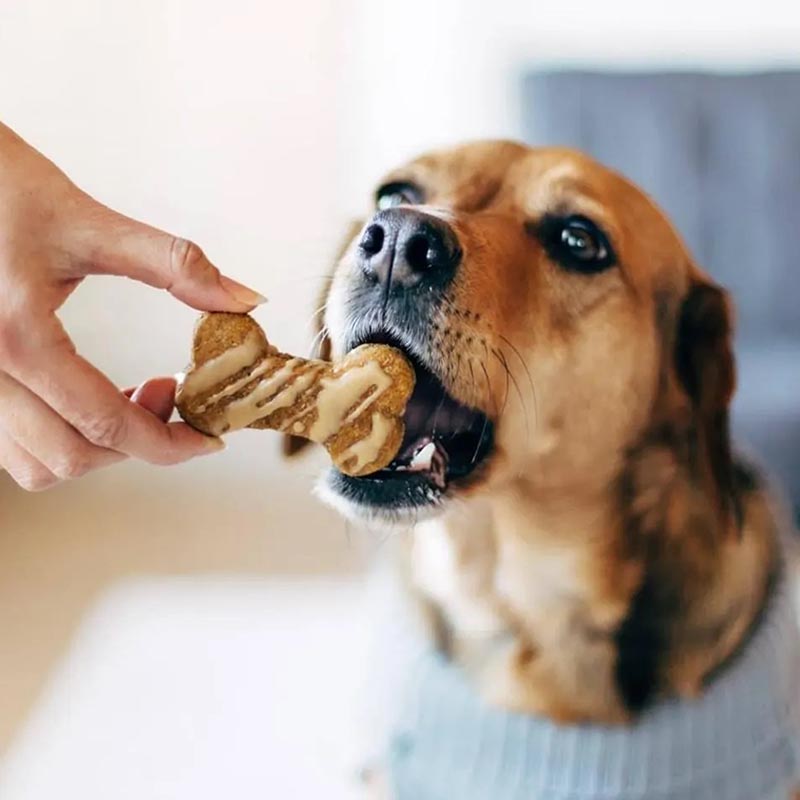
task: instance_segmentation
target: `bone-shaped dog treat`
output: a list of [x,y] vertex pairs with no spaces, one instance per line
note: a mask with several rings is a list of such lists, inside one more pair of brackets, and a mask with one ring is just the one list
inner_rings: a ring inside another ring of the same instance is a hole
[[193,427],[209,435],[220,435],[245,427],[274,429],[322,443],[341,472],[356,476],[368,474],[387,466],[398,452],[404,435],[403,412],[414,388],[415,372],[403,354],[390,346],[366,344],[354,349],[339,363],[302,359],[278,352],[267,340],[260,326],[249,316],[227,313],[209,313],[202,316],[195,329],[192,362],[178,386],[175,403],[182,418]]

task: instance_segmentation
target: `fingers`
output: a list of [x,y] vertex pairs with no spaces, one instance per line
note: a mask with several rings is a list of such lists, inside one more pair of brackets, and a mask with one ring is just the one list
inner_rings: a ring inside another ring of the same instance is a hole
[[220,450],[224,446],[220,440],[204,436],[183,423],[165,423],[157,414],[166,412],[164,386],[142,390],[140,397],[143,403],[155,403],[156,413],[126,397],[98,370],[77,354],[54,316],[49,331],[41,330],[37,338],[38,346],[31,346],[29,339],[23,339],[16,348],[6,351],[3,361],[7,372],[80,434],[90,445],[141,459],[156,464],[173,464]]
[[[38,397],[10,377],[0,373],[0,415],[3,431],[9,442],[6,446],[10,459],[35,488],[43,488],[58,480],[66,480],[79,477],[92,470],[118,462],[125,457],[120,453],[91,444]],[[41,481],[44,485],[37,487]]]
[[[20,486],[29,491],[42,491],[64,480],[82,476],[88,472],[123,460],[125,456],[121,453],[91,444],[38,397],[8,376],[0,373],[0,469],[5,469]],[[152,379],[123,393],[134,402],[166,423],[174,407],[175,378],[167,377]]]
[[172,377],[161,377],[148,380],[139,386],[131,390],[128,396],[131,400],[149,411],[164,422],[168,422],[173,412],[176,388],[176,380]]
[[135,401],[135,393],[129,401],[93,366],[74,353],[71,358],[60,357],[49,359],[36,371],[28,374],[28,385],[90,442],[98,446],[113,450],[156,464],[174,464],[221,449],[222,445],[219,440],[204,436],[182,423],[165,423],[155,414]]
[[20,487],[29,491],[41,491],[57,483],[58,479],[42,464],[21,447],[0,427],[0,469],[5,469]]
[[98,205],[93,207],[87,226],[76,232],[85,266],[85,274],[111,274],[125,276],[168,291],[179,300],[198,310],[244,312],[265,301],[263,296],[224,275],[210,262],[199,247],[193,243],[135,221]]

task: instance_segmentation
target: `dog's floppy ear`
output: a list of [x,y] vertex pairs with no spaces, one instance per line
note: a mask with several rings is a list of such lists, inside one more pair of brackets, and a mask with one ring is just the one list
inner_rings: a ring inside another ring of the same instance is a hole
[[[358,220],[350,223],[335,256],[334,261],[324,281],[318,296],[313,321],[315,349],[310,357],[330,361],[332,357],[331,342],[325,331],[324,324],[324,311],[328,298],[335,268],[356,235],[364,225],[363,221]],[[283,437],[282,453],[286,457],[291,457],[302,451],[311,443],[306,439],[289,435]]]
[[723,530],[730,530],[732,521],[739,522],[740,512],[735,484],[729,427],[729,405],[735,389],[735,365],[732,347],[732,312],[728,295],[721,288],[701,279],[694,279],[680,309],[675,341],[675,364],[677,376],[691,404],[694,427],[693,438],[695,443],[694,466],[704,486],[714,499]]

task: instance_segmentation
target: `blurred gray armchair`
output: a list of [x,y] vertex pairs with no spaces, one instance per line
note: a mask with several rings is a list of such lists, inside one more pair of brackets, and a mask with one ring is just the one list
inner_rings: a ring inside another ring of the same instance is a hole
[[738,387],[733,410],[734,435],[765,462],[788,490],[796,512],[800,516],[800,71],[726,75],[703,73],[635,73],[569,71],[528,74],[524,79],[524,134],[533,144],[561,144],[579,148],[627,175],[652,195],[669,214],[702,267],[732,292],[737,308]]

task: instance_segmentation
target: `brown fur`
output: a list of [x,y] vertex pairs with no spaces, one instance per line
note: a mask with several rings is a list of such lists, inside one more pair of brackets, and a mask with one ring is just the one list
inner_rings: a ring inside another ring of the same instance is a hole
[[[489,700],[512,709],[545,714],[559,720],[625,721],[656,697],[668,694],[694,695],[743,642],[764,601],[778,559],[775,524],[759,480],[732,459],[727,410],[735,385],[729,299],[695,264],[669,222],[649,198],[622,177],[578,153],[560,149],[534,149],[508,142],[481,142],[427,155],[391,173],[386,180],[414,182],[424,192],[427,213],[446,218],[456,233],[464,257],[441,310],[430,321],[440,376],[452,395],[487,412],[497,423],[496,450],[487,470],[458,493],[480,506],[481,514],[455,509],[419,527],[412,546],[412,581],[435,608],[451,655],[470,671]],[[590,276],[572,273],[553,264],[531,231],[543,214],[567,212],[589,216],[607,232],[618,255],[618,267]],[[336,313],[356,267],[352,246],[342,253],[326,295],[334,352],[342,330]],[[447,564],[433,564],[432,543],[450,548]]]

